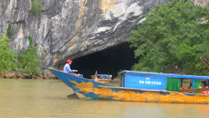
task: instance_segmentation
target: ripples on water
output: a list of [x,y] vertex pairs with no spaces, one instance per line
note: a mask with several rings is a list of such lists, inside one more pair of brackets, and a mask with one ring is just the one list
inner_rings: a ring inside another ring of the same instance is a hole
[[69,95],[73,91],[59,80],[9,80],[0,79],[0,118],[95,118],[93,117],[100,118],[209,118],[209,105],[183,104],[171,104],[153,103],[131,102],[112,101],[98,100],[94,100],[83,97],[80,99],[70,99],[65,96]]

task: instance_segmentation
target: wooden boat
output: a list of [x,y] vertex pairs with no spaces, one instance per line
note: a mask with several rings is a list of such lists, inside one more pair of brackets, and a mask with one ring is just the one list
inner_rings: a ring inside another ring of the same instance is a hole
[[112,76],[113,75],[107,74],[94,74],[96,75],[92,75],[94,81],[107,84],[108,83],[111,81],[113,80],[111,80]]
[[[198,88],[201,81],[208,82],[209,78],[208,76],[181,75],[175,74],[154,73],[148,72],[125,71],[122,71],[122,76],[120,82],[120,87],[116,87],[111,85],[97,82],[87,79],[73,75],[51,68],[49,69],[61,80],[75,91],[80,93],[88,97],[95,99],[111,100],[126,101],[145,102],[168,103],[182,103],[205,104],[209,104],[209,94],[196,93],[196,91],[202,91],[200,90],[209,91],[208,87],[203,89]],[[178,90],[182,87],[183,80],[188,80],[189,78],[192,82],[192,89],[185,89],[181,91]]]

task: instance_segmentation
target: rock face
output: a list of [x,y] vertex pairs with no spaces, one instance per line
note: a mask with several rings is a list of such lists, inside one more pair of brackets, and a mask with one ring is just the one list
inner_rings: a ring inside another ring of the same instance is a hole
[[30,10],[32,7],[32,0],[1,0],[0,5],[0,33],[6,34],[9,24],[11,24],[12,28],[12,35],[10,45],[11,49],[15,51],[17,55],[21,50],[25,50],[28,48],[29,44],[28,36],[32,36],[33,40],[32,44],[38,46],[38,53],[43,61],[41,69],[44,69],[45,67],[54,66],[58,65],[68,58],[74,59],[86,55],[111,47],[115,46],[124,42],[130,35],[130,31],[136,28],[139,24],[145,20],[140,16],[147,12],[156,5],[169,1],[170,0],[38,0],[43,6],[42,12],[34,16]]

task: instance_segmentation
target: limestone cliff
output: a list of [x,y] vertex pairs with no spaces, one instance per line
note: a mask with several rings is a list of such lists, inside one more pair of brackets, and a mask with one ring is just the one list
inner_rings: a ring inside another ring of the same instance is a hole
[[124,42],[130,35],[130,31],[136,28],[139,24],[145,20],[140,17],[147,12],[156,5],[169,1],[170,0],[38,0],[43,6],[42,12],[36,15],[33,15],[30,10],[32,6],[32,0],[1,0],[0,5],[0,33],[6,34],[9,24],[12,24],[12,35],[10,45],[11,49],[15,50],[16,54],[18,54],[20,50],[25,50],[28,48],[29,44],[28,36],[32,36],[33,40],[33,44],[38,46],[38,53],[43,61],[42,65],[42,69],[51,66],[55,66],[63,62],[65,59],[69,58],[73,59],[115,46]]

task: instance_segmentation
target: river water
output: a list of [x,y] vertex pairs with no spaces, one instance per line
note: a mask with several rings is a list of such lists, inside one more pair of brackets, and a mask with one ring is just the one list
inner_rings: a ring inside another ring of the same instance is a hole
[[59,80],[28,80],[22,79],[18,80],[12,79],[0,79],[0,118],[209,118],[209,105],[187,104],[172,104],[154,103],[132,102],[111,101],[101,100],[94,100],[81,96],[80,95],[81,99],[70,99],[65,96],[69,95],[73,91]]

